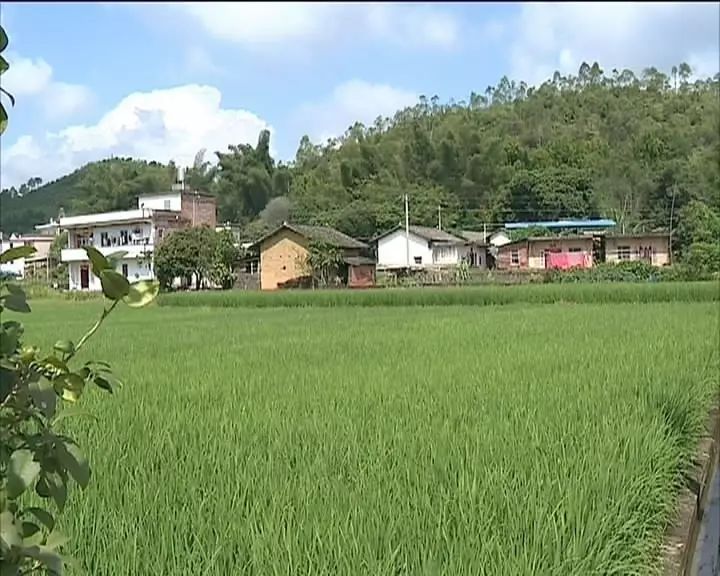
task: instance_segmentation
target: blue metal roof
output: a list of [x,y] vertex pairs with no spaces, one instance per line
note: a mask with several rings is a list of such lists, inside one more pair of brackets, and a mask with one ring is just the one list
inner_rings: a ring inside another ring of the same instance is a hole
[[506,223],[505,228],[509,230],[518,229],[524,229],[534,227],[540,227],[549,229],[566,228],[607,228],[616,226],[616,222],[611,219],[581,219],[579,220],[538,221],[536,222],[526,222]]

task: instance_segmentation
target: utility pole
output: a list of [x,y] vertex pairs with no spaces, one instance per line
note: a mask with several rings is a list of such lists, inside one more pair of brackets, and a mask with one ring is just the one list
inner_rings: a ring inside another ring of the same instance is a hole
[[404,197],[405,215],[405,221],[406,243],[406,265],[409,270],[410,267],[410,254],[409,231],[409,205],[408,196],[406,193]]
[[675,198],[677,186],[673,184],[672,190],[673,192],[671,206],[669,228],[669,235],[668,256],[668,260],[671,265],[672,263],[672,244],[673,222]]
[[441,210],[441,205],[438,205],[438,229],[441,230],[442,230]]

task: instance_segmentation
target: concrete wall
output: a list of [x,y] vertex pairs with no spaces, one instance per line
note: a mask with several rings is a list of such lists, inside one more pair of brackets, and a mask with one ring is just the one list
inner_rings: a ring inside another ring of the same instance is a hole
[[630,253],[629,260],[633,261],[645,259],[655,266],[662,266],[670,264],[669,245],[669,237],[653,237],[621,238],[606,237],[605,244],[605,249],[606,261],[616,263],[621,261],[619,248],[625,247],[630,249]]
[[[99,279],[92,274],[89,263],[83,262],[68,262],[69,288],[71,290],[101,291],[102,287]],[[126,277],[131,284],[141,280],[149,280],[154,278],[152,268],[150,264],[133,259],[125,259],[118,262],[116,269],[119,273],[123,274],[123,265],[127,265],[127,273]],[[85,288],[81,288],[81,270],[85,266],[88,270],[89,287]]]
[[181,192],[167,192],[169,193],[146,196],[138,196],[138,208],[148,208],[154,210],[160,210],[181,211]]
[[[498,248],[498,252],[496,260],[496,267],[501,270],[520,269],[527,269],[529,261],[528,254],[528,246],[527,242],[508,245],[504,245]],[[512,256],[515,251],[517,254],[517,263],[512,263]]]
[[290,230],[284,229],[261,243],[260,250],[260,285],[262,290],[272,290],[277,289],[278,285],[293,279],[309,274],[303,267],[303,261],[308,256],[307,240]]
[[536,240],[529,242],[529,254],[528,267],[531,269],[545,269],[545,259],[544,255],[545,251],[555,251],[564,252],[579,251],[589,256],[589,267],[592,267],[593,240],[591,236],[587,238],[554,238],[546,240]]
[[[396,231],[378,240],[377,251],[377,264],[378,268],[405,268],[407,263],[406,238],[404,230],[396,230]],[[433,261],[433,252],[427,240],[411,233],[409,234],[410,254],[410,266],[432,265]],[[420,258],[420,263],[416,263],[416,258]]]

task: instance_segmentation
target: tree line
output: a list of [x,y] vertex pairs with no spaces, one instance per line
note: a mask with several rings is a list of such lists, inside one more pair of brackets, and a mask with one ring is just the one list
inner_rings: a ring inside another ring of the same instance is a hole
[[[226,151],[216,151],[217,163],[212,164],[201,150],[184,176],[188,186],[217,195],[220,220],[241,224],[249,241],[283,220],[331,226],[356,237],[368,238],[403,221],[403,195],[409,195],[411,219],[415,224],[437,225],[439,217],[445,229],[475,229],[510,221],[603,216],[615,219],[625,232],[672,228],[677,251],[688,252],[691,245],[720,239],[720,164],[720,76],[691,82],[692,70],[686,63],[673,67],[669,75],[650,67],[638,75],[629,70],[604,71],[597,63],[582,65],[574,76],[557,73],[542,85],[533,87],[503,77],[497,85],[469,95],[467,100],[441,103],[438,98],[421,96],[417,104],[399,111],[391,118],[378,117],[370,127],[355,122],[344,134],[319,145],[303,136],[293,162],[278,162],[269,155],[270,132],[261,132],[256,145],[229,145]],[[66,211],[95,211],[129,208],[139,193],[162,189],[171,183],[177,167],[122,158],[89,165],[73,184]],[[15,200],[0,196],[3,210]],[[30,195],[38,198],[42,187]]]

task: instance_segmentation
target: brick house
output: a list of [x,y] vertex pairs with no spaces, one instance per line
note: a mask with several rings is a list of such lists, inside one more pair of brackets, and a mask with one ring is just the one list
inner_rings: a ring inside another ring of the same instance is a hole
[[375,262],[365,256],[368,245],[332,228],[326,227],[291,224],[285,223],[257,241],[252,245],[260,250],[260,289],[265,290],[274,290],[295,281],[299,281],[308,277],[308,272],[304,264],[309,254],[309,248],[312,241],[322,242],[341,250],[344,263],[344,276],[349,287],[360,287],[374,284],[375,274]]
[[499,247],[496,259],[497,269],[506,270],[520,269],[535,270],[578,267],[589,268],[593,266],[593,256],[594,240],[592,236],[586,235],[577,235],[573,236],[551,237],[533,237],[509,243]]

